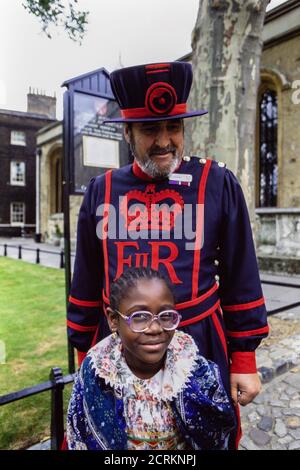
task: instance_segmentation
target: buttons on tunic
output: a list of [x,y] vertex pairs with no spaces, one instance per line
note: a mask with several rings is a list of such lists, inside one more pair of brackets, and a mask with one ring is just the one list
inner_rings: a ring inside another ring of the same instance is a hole
[[206,163],[206,159],[205,158],[201,158],[200,161],[200,163],[205,164]]
[[191,159],[191,157],[189,156],[184,156],[183,159],[184,161],[189,162]]
[[225,165],[225,163],[223,162],[218,162],[218,166],[220,167],[224,167]]
[[215,279],[218,283],[219,281],[219,275],[215,275]]
[[219,265],[219,261],[216,259],[215,258],[214,263],[217,267]]

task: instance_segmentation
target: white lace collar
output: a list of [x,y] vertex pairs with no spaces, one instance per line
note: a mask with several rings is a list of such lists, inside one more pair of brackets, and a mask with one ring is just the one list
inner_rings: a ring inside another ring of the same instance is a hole
[[141,388],[153,397],[165,400],[169,400],[175,397],[183,388],[195,368],[198,355],[198,349],[194,341],[191,336],[180,331],[176,330],[171,342],[168,346],[165,365],[159,372],[149,379],[140,379],[131,372],[122,353],[122,344],[118,335],[114,334],[107,337],[97,344],[89,351],[88,356],[91,360],[91,365],[94,370],[96,375],[104,379],[107,384],[114,388],[116,392],[120,393],[132,386]]

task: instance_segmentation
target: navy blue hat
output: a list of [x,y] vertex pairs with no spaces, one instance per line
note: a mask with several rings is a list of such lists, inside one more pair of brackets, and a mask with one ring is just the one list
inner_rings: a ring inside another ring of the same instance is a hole
[[121,118],[116,118],[106,119],[105,122],[139,122],[156,121],[185,118],[206,114],[209,111],[203,110],[199,110],[187,112],[187,107],[186,103],[189,95],[193,77],[191,63],[179,62],[147,64],[124,68],[113,71],[110,75],[110,80],[113,93],[121,109]]

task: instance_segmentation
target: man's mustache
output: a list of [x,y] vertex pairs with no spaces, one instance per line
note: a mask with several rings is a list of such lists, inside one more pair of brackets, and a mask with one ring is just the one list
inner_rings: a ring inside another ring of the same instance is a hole
[[176,148],[171,146],[167,146],[169,147],[163,148],[155,147],[154,149],[150,150],[149,155],[150,157],[156,155],[163,155],[168,153],[172,153],[175,154],[176,152]]

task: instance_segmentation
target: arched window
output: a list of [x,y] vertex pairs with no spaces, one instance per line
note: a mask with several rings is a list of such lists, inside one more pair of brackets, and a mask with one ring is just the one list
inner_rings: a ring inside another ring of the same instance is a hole
[[261,93],[259,103],[259,182],[259,207],[273,207],[277,206],[278,178],[278,150],[277,146],[278,136],[278,101],[276,91],[270,88],[265,88],[265,90]]

